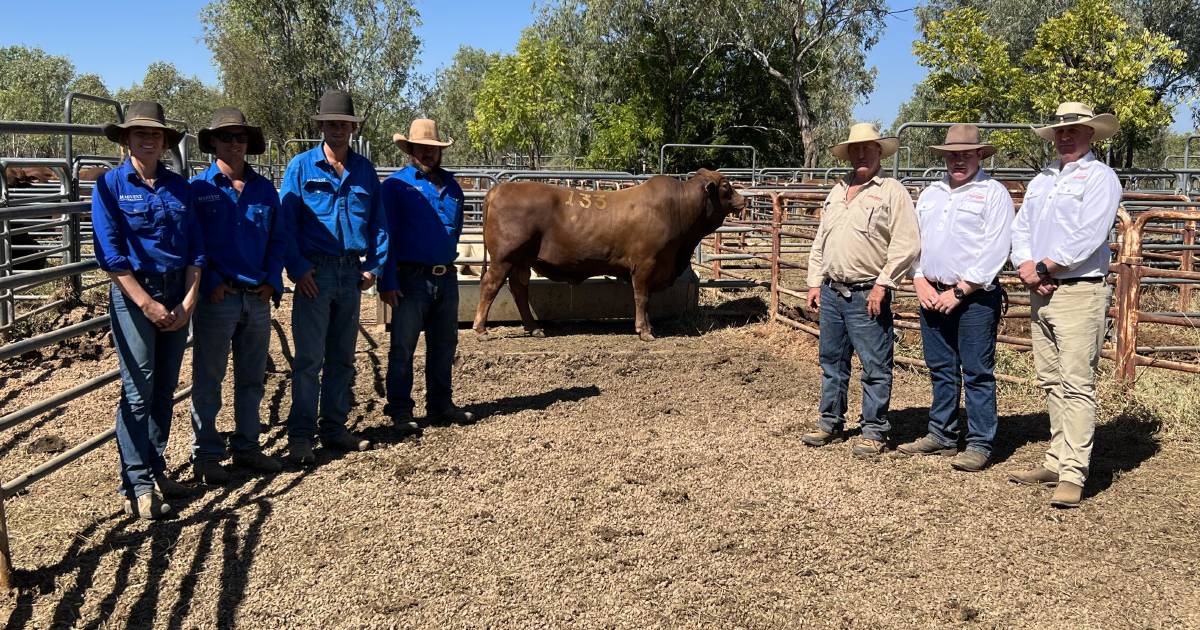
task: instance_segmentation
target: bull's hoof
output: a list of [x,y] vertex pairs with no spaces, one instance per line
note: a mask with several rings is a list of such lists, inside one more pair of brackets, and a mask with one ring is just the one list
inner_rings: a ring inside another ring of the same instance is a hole
[[639,337],[643,342],[647,342],[654,341],[655,339],[654,335],[648,331],[639,332]]
[[534,328],[536,329],[527,330],[528,336],[536,338],[545,338],[546,336],[544,329],[540,328]]
[[488,341],[494,339],[495,337],[491,332],[486,329],[474,329],[476,336],[477,340],[482,341]]

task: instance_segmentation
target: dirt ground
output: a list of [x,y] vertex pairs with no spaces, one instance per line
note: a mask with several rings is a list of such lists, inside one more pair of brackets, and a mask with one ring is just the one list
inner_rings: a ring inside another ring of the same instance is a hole
[[[1009,485],[1005,473],[1038,463],[1048,441],[1047,420],[1036,394],[1018,386],[1000,386],[1001,423],[994,467],[976,475],[953,472],[944,458],[855,460],[845,444],[810,450],[798,438],[815,417],[819,385],[814,338],[752,321],[764,311],[760,300],[749,298],[706,306],[698,316],[658,324],[659,341],[641,343],[628,323],[551,326],[548,339],[524,338],[517,328],[501,328],[502,338],[482,343],[463,330],[455,376],[457,402],[485,416],[476,426],[429,429],[421,440],[398,440],[382,413],[387,337],[368,322],[360,338],[352,428],[375,440],[375,449],[341,456],[318,450],[318,466],[260,478],[238,471],[229,487],[205,489],[172,520],[150,525],[121,515],[116,498],[116,448],[109,444],[5,503],[20,588],[1,597],[7,628],[89,627],[246,628],[474,627],[1200,628],[1200,472],[1197,443],[1159,430],[1158,421],[1132,416],[1106,417],[1099,431],[1084,507],[1062,512],[1047,507],[1048,491]],[[49,458],[55,440],[72,445],[113,425],[116,384],[0,435],[0,478],[7,480]],[[116,367],[106,338],[102,336],[0,365],[0,415]],[[283,422],[289,403],[286,301],[276,332],[262,411],[267,451],[284,449]],[[925,374],[898,368],[892,407],[893,443],[922,434],[930,392]],[[178,405],[168,458],[182,479],[190,479],[187,455],[191,434],[186,402]],[[220,428],[232,428],[225,407]]]

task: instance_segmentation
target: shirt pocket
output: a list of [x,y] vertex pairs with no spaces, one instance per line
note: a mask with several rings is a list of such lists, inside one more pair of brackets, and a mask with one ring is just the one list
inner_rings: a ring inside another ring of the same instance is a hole
[[158,231],[163,242],[170,251],[181,252],[186,250],[187,241],[186,232],[187,209],[181,202],[174,200],[163,200],[161,204],[161,210],[158,214],[160,218]]
[[868,205],[864,205],[856,210],[850,218],[851,222],[851,227],[869,239],[877,238],[880,224],[885,224],[889,209],[887,203],[875,202]]
[[335,213],[334,197],[336,193],[336,189],[333,183],[326,179],[315,178],[307,180],[303,183],[303,197],[305,205],[318,217],[327,217]]
[[371,193],[364,186],[352,185],[349,188],[349,194],[347,200],[348,209],[352,215],[364,218],[368,216],[371,203]]
[[132,232],[137,233],[145,231],[147,227],[153,225],[153,217],[151,216],[149,203],[141,202],[129,202],[120,204],[120,208],[126,224]]
[[956,209],[955,226],[957,232],[964,236],[977,236],[983,233],[985,225],[985,201],[968,200],[961,203]]
[[268,230],[271,223],[272,215],[272,209],[270,205],[264,204],[248,204],[246,211],[245,218],[248,223],[253,226],[259,231],[264,233]]

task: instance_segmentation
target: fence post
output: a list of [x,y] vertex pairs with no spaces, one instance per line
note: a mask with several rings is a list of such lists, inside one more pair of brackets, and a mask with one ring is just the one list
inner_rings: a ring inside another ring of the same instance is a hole
[[1117,308],[1117,339],[1116,368],[1118,380],[1126,387],[1132,386],[1136,378],[1136,356],[1142,260],[1141,251],[1141,226],[1121,209],[1119,214],[1121,229],[1121,244],[1118,257]]
[[4,509],[4,498],[3,493],[0,493],[0,591],[6,591],[10,590],[14,587],[13,572],[6,520],[6,515]]
[[771,262],[770,301],[770,321],[775,322],[779,311],[779,297],[781,242],[782,218],[781,202],[778,193],[772,193]]
[[[1181,255],[1180,270],[1189,272],[1194,270],[1194,252],[1187,248],[1195,245],[1196,229],[1196,221],[1186,221],[1183,233],[1183,244],[1185,248]],[[1190,283],[1179,284],[1180,300],[1179,311],[1184,312],[1191,312],[1192,286]]]
[[712,272],[714,279],[721,279],[721,260],[717,258],[722,252],[722,235],[719,231],[714,233],[713,249],[714,259],[712,262]]

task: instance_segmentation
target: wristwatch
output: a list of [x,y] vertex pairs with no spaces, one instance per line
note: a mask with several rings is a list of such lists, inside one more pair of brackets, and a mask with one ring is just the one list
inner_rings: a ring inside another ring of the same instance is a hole
[[1050,273],[1044,261],[1038,261],[1035,266],[1035,271],[1038,276],[1049,276]]
[[958,300],[963,300],[966,295],[963,289],[957,286],[953,287],[953,296]]

